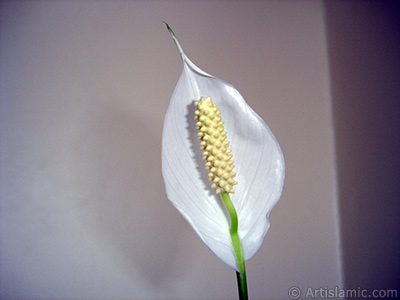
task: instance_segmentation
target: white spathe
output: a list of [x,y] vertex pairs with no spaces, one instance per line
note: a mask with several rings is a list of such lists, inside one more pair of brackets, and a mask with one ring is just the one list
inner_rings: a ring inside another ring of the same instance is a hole
[[253,111],[240,94],[231,84],[206,73],[193,64],[184,53],[177,39],[172,35],[183,60],[183,71],[173,94],[165,117],[162,141],[162,169],[168,198],[190,224],[206,245],[221,259],[233,268],[237,269],[229,232],[230,221],[229,216],[220,198],[211,187],[200,149],[200,143],[197,138],[196,122],[194,118],[195,102],[201,98],[210,96],[221,112],[221,116],[232,152],[237,175],[235,179],[238,183],[234,188],[236,193],[230,195],[237,212],[239,225],[238,230],[245,260],[250,259],[260,247],[270,225],[268,217],[281,195],[284,181],[285,170],[283,154],[275,137],[264,121]]

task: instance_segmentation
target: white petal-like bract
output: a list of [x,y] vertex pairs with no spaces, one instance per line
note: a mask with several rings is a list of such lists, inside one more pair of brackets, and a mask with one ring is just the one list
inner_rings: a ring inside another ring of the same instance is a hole
[[203,97],[210,97],[220,110],[235,165],[236,179],[235,193],[230,195],[237,212],[239,225],[238,232],[245,260],[251,258],[260,247],[269,227],[269,214],[281,196],[285,173],[284,158],[278,142],[264,121],[253,111],[240,94],[231,84],[206,73],[193,64],[184,53],[176,38],[173,36],[183,61],[183,71],[172,97],[165,117],[162,140],[162,169],[168,198],[190,224],[199,236],[216,255],[233,268],[237,269],[229,232],[229,216],[220,197],[215,192],[208,178],[199,144],[194,116],[195,107],[194,102]]

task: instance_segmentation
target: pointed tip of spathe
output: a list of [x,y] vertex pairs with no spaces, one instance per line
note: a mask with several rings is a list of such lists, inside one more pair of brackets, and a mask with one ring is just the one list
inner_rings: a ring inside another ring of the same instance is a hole
[[171,35],[174,37],[175,35],[173,31],[167,22],[163,21],[162,21],[166,26]]
[[185,62],[186,58],[186,57],[183,50],[174,33],[168,24],[164,21],[162,22],[166,25],[169,32],[179,52],[181,56],[183,62]]

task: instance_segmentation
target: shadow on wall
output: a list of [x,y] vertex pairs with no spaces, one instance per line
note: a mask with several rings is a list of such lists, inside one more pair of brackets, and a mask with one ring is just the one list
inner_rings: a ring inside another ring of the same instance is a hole
[[[80,134],[79,150],[87,174],[82,178],[91,178],[88,183],[93,185],[87,189],[90,194],[86,198],[94,209],[92,219],[98,235],[104,235],[109,242],[124,262],[128,271],[143,276],[145,281],[153,285],[155,291],[167,288],[167,280],[184,273],[175,266],[177,260],[184,266],[190,254],[183,254],[179,251],[177,242],[185,230],[184,221],[166,198],[161,172],[161,133],[151,132],[151,125],[152,120],[141,114],[118,110],[118,108],[107,104],[102,106],[97,103],[84,117],[85,121]],[[177,232],[177,227],[182,229]],[[170,221],[175,219],[175,223]]]
[[346,288],[377,289],[399,289],[400,263],[398,256],[400,249],[400,173],[400,59],[400,4],[395,1],[360,1],[325,1],[326,27],[327,32],[336,141],[336,152],[341,225],[341,236],[345,284]]

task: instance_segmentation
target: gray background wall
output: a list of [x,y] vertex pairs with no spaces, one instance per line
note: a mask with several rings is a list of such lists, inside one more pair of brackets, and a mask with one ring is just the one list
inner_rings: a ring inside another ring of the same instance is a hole
[[327,35],[331,75],[332,99],[335,124],[335,138],[337,162],[339,201],[341,221],[344,280],[348,288],[364,287],[370,289],[396,289],[400,292],[400,261],[398,257],[400,250],[400,80],[400,3],[396,1],[352,1],[348,2],[334,1],[325,1]]
[[[268,124],[281,144],[288,165],[283,197],[271,214],[271,228],[260,250],[247,264],[249,292],[252,299],[287,299],[289,287],[298,286],[305,296],[307,288],[356,286],[382,288],[391,287],[399,267],[393,260],[398,250],[398,160],[395,150],[398,145],[396,106],[399,98],[395,35],[399,26],[384,14],[396,15],[395,4],[376,9],[376,4],[305,1],[234,1],[103,1],[39,1],[1,2],[0,53],[0,143],[1,148],[0,217],[0,296],[6,299],[232,299],[237,297],[235,273],[209,251],[166,198],[161,175],[160,146],[164,114],[182,68],[178,53],[162,21],[169,22],[189,57],[202,69],[235,85],[247,101]],[[380,57],[373,64],[380,72],[368,72],[369,55]],[[383,119],[380,135],[372,133],[373,123]],[[369,36],[372,21],[382,25],[375,35]],[[377,43],[383,43],[388,50],[375,52]],[[361,138],[355,150],[353,136]],[[367,44],[354,49],[354,41]],[[371,162],[376,150],[380,159]],[[365,270],[374,270],[363,277]]]

